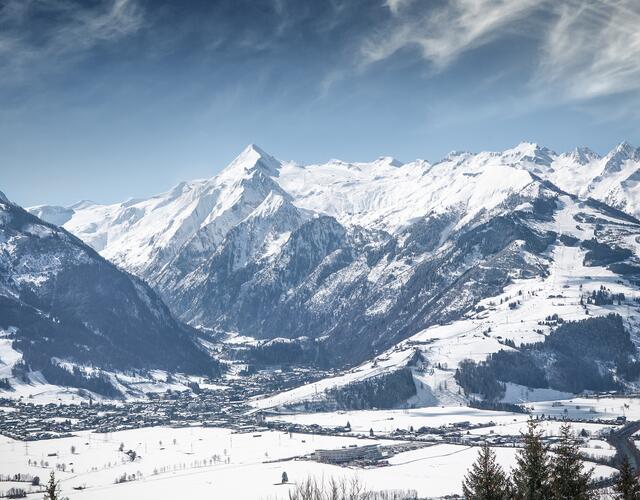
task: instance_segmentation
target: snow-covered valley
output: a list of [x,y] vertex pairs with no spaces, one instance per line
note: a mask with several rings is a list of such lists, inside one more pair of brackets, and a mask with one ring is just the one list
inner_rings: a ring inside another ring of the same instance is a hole
[[[477,436],[494,439],[498,461],[508,470],[513,463],[516,449],[510,442],[526,427],[527,415],[485,411],[462,407],[444,407],[416,410],[349,412],[292,415],[279,418],[301,425],[318,424],[326,429],[351,423],[351,431],[339,436],[258,429],[246,432],[232,432],[228,429],[198,427],[172,428],[153,427],[136,430],[105,433],[80,432],[72,437],[24,443],[5,438],[0,441],[0,460],[4,472],[21,471],[25,474],[44,476],[50,468],[55,467],[64,492],[71,499],[142,498],[172,498],[187,492],[191,499],[210,498],[221,493],[240,500],[286,499],[296,483],[311,477],[356,478],[373,491],[403,490],[416,492],[419,498],[431,498],[460,493],[460,485],[465,472],[477,457]],[[319,449],[339,449],[376,444],[388,451],[388,464],[358,468],[318,462],[311,454]],[[472,434],[468,440],[456,444],[445,436],[435,439],[427,435],[396,437],[395,430],[450,427],[458,424],[472,426]],[[612,454],[611,447],[599,437],[615,425],[576,423],[576,429],[587,429],[590,435],[582,444],[585,453],[607,457]],[[614,415],[622,401],[609,400],[581,401],[583,418]],[[591,463],[596,478],[609,477],[614,471],[612,467]],[[559,422],[544,422],[544,434],[551,437],[557,433]],[[625,400],[633,406],[628,414],[638,414],[638,400]],[[414,450],[393,451],[393,446],[414,445]],[[289,484],[280,484],[282,472],[287,472]],[[121,449],[137,452],[133,461]],[[129,479],[119,484],[116,480],[124,475]],[[367,437],[371,428],[375,438]]]
[[[164,194],[110,205],[81,202],[70,207],[38,206],[25,210],[0,197],[0,270],[0,372],[4,442],[0,445],[1,473],[41,473],[55,463],[66,494],[72,499],[112,498],[113,494],[170,499],[189,489],[193,498],[209,498],[214,491],[237,491],[233,498],[285,498],[292,484],[309,476],[358,477],[372,490],[381,491],[396,483],[424,498],[460,494],[461,481],[483,441],[490,442],[500,463],[508,470],[520,445],[519,437],[531,415],[541,419],[545,437],[552,443],[560,431],[557,419],[571,418],[585,459],[594,461],[595,477],[611,477],[616,453],[608,432],[622,432],[624,419],[639,420],[637,392],[640,369],[640,223],[635,191],[640,152],[624,142],[603,157],[584,149],[562,154],[526,142],[500,153],[454,153],[433,164],[420,160],[404,164],[388,157],[368,163],[331,162],[309,166],[279,160],[251,145],[219,174],[209,179],[182,183]],[[311,455],[318,449],[347,450],[368,444],[379,445],[382,456],[374,463],[328,464]],[[117,449],[120,441],[137,453],[134,461]],[[48,417],[57,404],[65,417]],[[291,484],[277,481],[286,470]],[[626,393],[627,400],[605,396]],[[86,402],[106,405],[104,412]]]

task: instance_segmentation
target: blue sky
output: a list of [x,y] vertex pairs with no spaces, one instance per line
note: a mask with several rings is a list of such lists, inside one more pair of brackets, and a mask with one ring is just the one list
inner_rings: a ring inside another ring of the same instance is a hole
[[0,8],[0,189],[19,204],[70,204],[83,198],[108,203],[164,191],[181,180],[213,176],[249,143],[255,143],[277,157],[307,163],[337,159],[366,161],[387,154],[406,161],[421,157],[434,162],[452,150],[501,150],[527,139],[561,151],[585,144],[602,154],[624,139],[640,146],[640,4],[635,0],[374,0],[225,0],[221,1],[99,0],[5,0]]

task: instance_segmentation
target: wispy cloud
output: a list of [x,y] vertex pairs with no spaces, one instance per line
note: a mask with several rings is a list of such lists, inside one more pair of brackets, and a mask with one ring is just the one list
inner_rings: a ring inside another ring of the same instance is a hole
[[533,10],[541,6],[540,0],[451,0],[440,8],[404,9],[409,2],[405,0],[386,0],[393,17],[386,28],[366,38],[362,46],[363,64],[369,64],[386,59],[405,47],[418,47],[424,58],[439,68],[444,68],[464,52],[491,42],[509,30],[515,29],[515,24],[523,19]]
[[595,0],[589,1],[563,3],[558,9],[557,18],[544,41],[541,62],[537,78],[543,82],[549,82],[560,86],[569,98],[586,99],[615,93],[640,89],[640,3],[635,0]]
[[385,0],[385,4],[388,8],[393,14],[398,14],[402,8],[403,8],[413,2],[411,1],[413,0]]
[[87,51],[101,44],[118,40],[139,30],[145,21],[142,10],[135,0],[106,0],[96,3],[67,0],[8,0],[0,10],[0,71],[2,75],[0,82],[17,81],[54,68],[62,69],[66,64]]
[[[530,73],[519,79],[529,78],[531,95],[542,101],[549,95],[567,100],[585,100],[640,89],[640,2],[636,0],[403,0],[331,0],[324,2],[226,0],[192,9],[171,8],[171,2],[153,12],[145,12],[140,0],[6,0],[0,3],[0,83],[19,82],[57,71],[63,72],[73,63],[92,53],[94,49],[124,40],[152,24],[144,43],[143,55],[171,53],[175,46],[187,46],[191,54],[201,53],[202,60],[241,62],[256,55],[273,57],[276,66],[291,54],[310,53],[309,74],[316,72],[321,95],[328,95],[335,84],[356,74],[360,79],[372,64],[391,59],[407,48],[415,49],[433,72],[444,72],[466,53],[495,42],[511,43],[519,37],[526,37],[527,56],[532,62],[524,69]],[[160,27],[148,20],[151,14],[161,17]],[[519,62],[505,58],[506,70]],[[315,57],[321,53],[331,54],[328,58]],[[170,18],[180,12],[181,19]]]
[[542,0],[451,0],[438,7],[411,0],[385,0],[391,16],[385,26],[365,36],[358,55],[359,68],[393,57],[399,50],[415,47],[435,71],[444,71],[464,53],[509,35],[518,35],[532,39],[539,50],[531,67],[531,80],[537,91],[553,91],[567,99],[587,99],[627,91],[640,90],[640,5],[637,0],[568,0],[561,2]]

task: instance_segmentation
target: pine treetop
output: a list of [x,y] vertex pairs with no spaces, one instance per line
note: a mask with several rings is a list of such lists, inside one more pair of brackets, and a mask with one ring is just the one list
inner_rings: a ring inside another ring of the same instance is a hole
[[553,494],[553,498],[560,500],[587,500],[596,499],[595,495],[589,488],[593,472],[593,468],[585,471],[579,450],[579,447],[574,438],[570,424],[565,423],[561,426],[560,433],[560,441],[553,451],[555,455],[553,462],[551,473],[551,485]]
[[537,421],[530,419],[527,428],[527,432],[523,435],[524,447],[518,451],[516,458],[516,466],[511,474],[514,487],[514,498],[521,500],[547,500],[550,495],[550,461],[548,449],[542,439],[542,432]]
[[626,457],[619,468],[620,473],[614,488],[617,493],[620,500],[640,500],[640,483],[638,479],[635,475]]
[[509,498],[509,481],[501,466],[497,464],[495,453],[486,443],[480,450],[476,461],[464,479],[463,484],[463,492],[465,497],[469,500],[505,500]]

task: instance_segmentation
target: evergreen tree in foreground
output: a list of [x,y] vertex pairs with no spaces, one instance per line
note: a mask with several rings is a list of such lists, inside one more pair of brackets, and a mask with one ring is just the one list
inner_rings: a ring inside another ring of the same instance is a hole
[[640,484],[638,480],[635,476],[627,459],[625,458],[620,467],[620,474],[615,485],[615,490],[617,494],[617,498],[620,500],[640,500]]
[[516,466],[512,473],[513,490],[513,498],[519,500],[547,500],[551,498],[550,475],[550,466],[548,450],[542,440],[542,433],[536,421],[532,419],[528,423],[527,431],[524,435],[524,447],[518,451],[516,458]]
[[564,423],[560,430],[560,443],[555,447],[554,451],[555,455],[551,471],[551,478],[552,498],[559,500],[590,500],[596,498],[595,494],[589,490],[589,486],[593,470],[583,471],[583,464],[579,453],[579,449],[573,438],[570,424]]
[[471,469],[465,477],[463,483],[463,494],[467,500],[506,500],[510,498],[509,492],[510,488],[508,479],[501,467],[496,462],[496,456],[486,443],[480,450],[478,457]]

